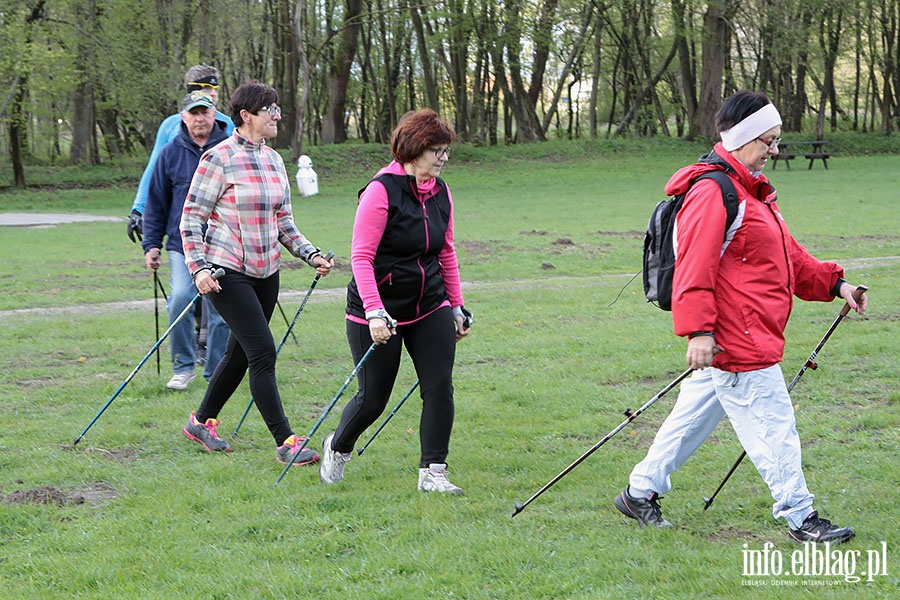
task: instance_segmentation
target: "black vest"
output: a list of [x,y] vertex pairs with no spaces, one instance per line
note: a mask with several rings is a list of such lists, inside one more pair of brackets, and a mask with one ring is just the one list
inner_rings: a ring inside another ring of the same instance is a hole
[[[375,277],[382,302],[390,316],[399,321],[413,320],[435,309],[448,298],[444,285],[438,255],[444,247],[451,209],[446,185],[440,178],[436,179],[437,193],[421,203],[414,192],[415,176],[383,174],[373,179],[382,183],[386,189],[389,203],[387,223],[375,255],[374,264]],[[365,312],[354,278],[348,284],[347,313],[364,318]]]

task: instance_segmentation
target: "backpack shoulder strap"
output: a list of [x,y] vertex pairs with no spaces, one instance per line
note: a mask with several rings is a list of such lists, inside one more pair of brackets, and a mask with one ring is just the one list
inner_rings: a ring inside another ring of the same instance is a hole
[[703,174],[693,181],[695,183],[701,179],[713,179],[719,186],[723,197],[723,201],[726,211],[726,232],[730,228],[737,216],[739,206],[739,202],[736,190],[731,179],[725,171],[717,169]]

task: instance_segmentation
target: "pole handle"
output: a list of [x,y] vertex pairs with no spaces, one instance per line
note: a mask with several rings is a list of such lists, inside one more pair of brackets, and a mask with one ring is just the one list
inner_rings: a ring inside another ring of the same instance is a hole
[[[852,294],[854,301],[858,303],[864,294],[868,291],[868,287],[864,285],[859,285]],[[846,302],[840,313],[841,316],[844,317],[848,315],[851,309],[850,304]]]

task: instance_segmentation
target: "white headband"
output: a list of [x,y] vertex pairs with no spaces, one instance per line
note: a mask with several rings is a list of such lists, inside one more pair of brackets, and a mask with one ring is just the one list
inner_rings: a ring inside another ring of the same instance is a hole
[[782,124],[781,116],[774,105],[770,103],[750,115],[729,129],[721,132],[720,136],[725,150],[730,152],[739,148],[769,130]]

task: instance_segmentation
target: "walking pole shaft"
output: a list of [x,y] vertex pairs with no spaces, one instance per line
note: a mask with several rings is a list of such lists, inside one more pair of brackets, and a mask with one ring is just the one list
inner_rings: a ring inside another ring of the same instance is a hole
[[[276,356],[279,354],[286,341],[288,336],[292,334],[292,330],[308,300],[311,294],[315,288],[321,276],[317,273],[305,295],[305,296],[288,327],[279,344],[276,350]],[[252,396],[247,406],[232,435],[237,435],[250,410],[254,403]],[[333,251],[329,251],[324,257],[329,260],[334,256]]]
[[277,486],[284,477],[290,468],[329,413],[364,363],[375,349],[377,345],[373,342],[348,376],[344,383],[317,421],[290,460],[286,465],[273,486]]
[[562,471],[536,492],[525,503],[515,503],[514,517],[518,514],[532,502],[587,458],[646,410],[692,373],[693,369],[689,368],[649,400],[636,411],[626,411],[628,418],[611,431]]
[[[159,284],[158,271],[154,269],[153,274],[154,302],[155,326],[156,339],[159,339],[160,334],[159,331],[159,309],[158,296]],[[161,373],[161,361],[158,349],[156,353],[157,373],[158,377]]]
[[357,456],[361,455],[387,424],[408,398],[419,385],[419,380],[418,379],[406,393],[387,417],[364,445],[363,447],[357,450]]
[[[807,369],[816,369],[818,365],[815,361],[816,357],[837,327],[841,322],[849,313],[851,309],[849,303],[845,303],[840,312],[827,331],[803,365],[787,387],[788,394],[790,393]],[[741,453],[734,463],[713,494],[709,497],[704,499],[704,511],[710,507],[719,493],[735,471],[747,455],[746,451],[743,449]],[[859,302],[861,297],[869,288],[862,285],[857,287],[853,294],[854,300]]]
[[[168,336],[174,328],[188,312],[202,295],[198,293],[194,297],[170,325],[149,351],[133,370],[103,406],[81,433],[80,435],[73,440],[73,446],[78,444],[87,432],[97,421],[115,399],[127,385]],[[217,279],[225,274],[224,270],[218,269],[213,274],[213,278]]]

